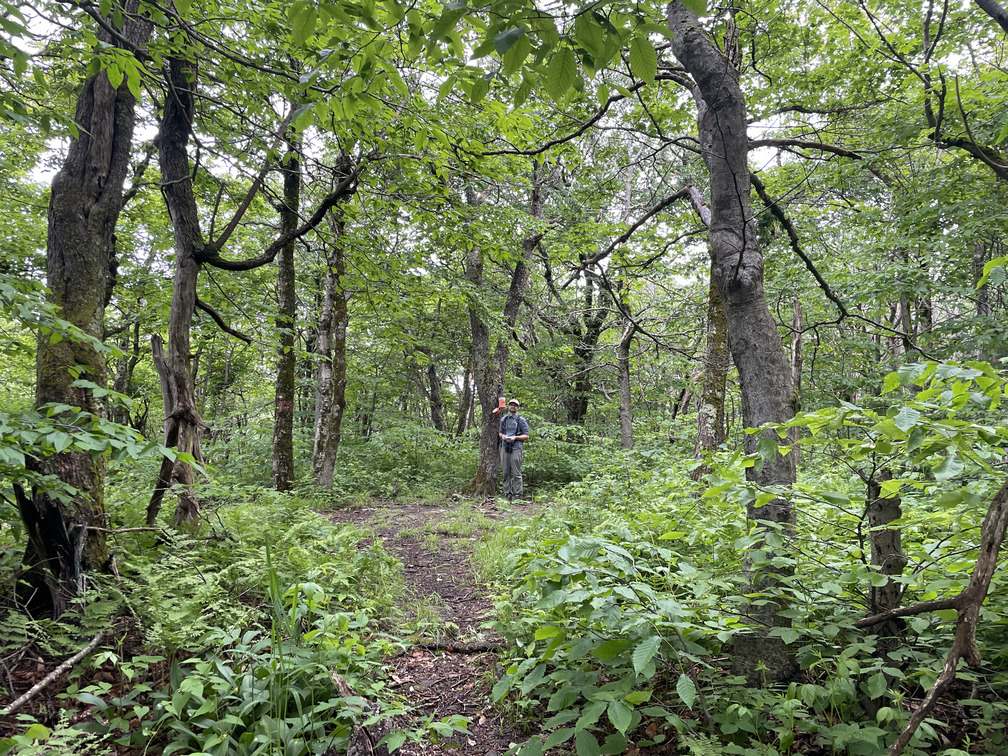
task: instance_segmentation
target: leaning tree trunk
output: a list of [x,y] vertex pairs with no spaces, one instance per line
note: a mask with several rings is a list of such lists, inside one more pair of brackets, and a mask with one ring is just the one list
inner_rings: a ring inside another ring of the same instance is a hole
[[[70,143],[62,168],[53,180],[49,209],[46,262],[49,297],[58,315],[98,341],[104,337],[104,314],[115,280],[114,230],[121,210],[135,122],[135,101],[125,81],[114,89],[104,71],[86,79],[78,96],[75,117],[80,135]],[[35,486],[30,493],[16,490],[20,513],[29,537],[24,560],[27,568],[25,592],[32,610],[60,616],[81,589],[85,570],[103,567],[109,557],[103,532],[89,528],[104,525],[105,459],[80,452],[64,452],[28,463],[31,470],[40,475],[50,475],[76,490],[72,503],[62,503],[46,489]],[[94,342],[68,338],[57,342],[40,335],[37,352],[36,405],[52,403],[72,406],[100,418],[106,413],[102,402],[88,389],[73,384],[78,378],[104,388],[108,379],[105,355],[94,347]],[[131,0],[113,12],[122,17],[121,35],[131,47],[143,47],[150,34],[150,23],[137,16],[138,2]],[[98,36],[113,47],[118,43],[103,31]],[[73,366],[80,366],[84,371],[71,375]]]
[[[279,338],[277,374],[276,378],[273,447],[273,486],[280,491],[291,490],[294,482],[293,423],[296,385],[295,321],[296,315],[295,252],[296,242],[292,240],[283,246],[278,256],[277,288],[278,310],[276,322]],[[298,225],[300,205],[301,175],[297,144],[288,140],[288,154],[283,168],[284,184],[284,203],[281,209],[281,234],[285,235],[294,231]]]
[[[202,463],[200,432],[207,428],[197,410],[191,359],[190,328],[196,305],[198,276],[202,266],[197,254],[205,245],[199,226],[199,216],[191,181],[187,146],[192,130],[198,67],[194,61],[172,58],[169,63],[169,95],[165,100],[161,126],[155,141],[159,154],[163,193],[173,225],[176,261],[167,350],[160,360],[155,357],[165,399],[165,445]],[[155,521],[165,493],[171,487],[176,487],[177,503],[173,524],[195,521],[199,516],[199,503],[193,490],[194,469],[183,457],[177,457],[174,461],[164,458],[147,511],[147,520],[151,525]],[[159,340],[152,343],[156,351]]]
[[[784,422],[792,416],[792,391],[790,370],[777,328],[765,300],[763,261],[751,206],[746,107],[735,66],[715,43],[694,12],[675,0],[667,6],[672,51],[694,79],[702,155],[711,180],[709,241],[713,275],[721,295],[726,318],[729,347],[739,374],[743,419],[747,427]],[[793,674],[794,664],[780,640],[756,631],[736,644],[736,666],[750,681],[783,679]],[[792,458],[775,453],[747,471],[748,478],[761,485],[792,485],[796,477]],[[776,498],[761,506],[747,504],[747,518],[790,529],[794,523],[794,510],[785,498]],[[772,601],[749,607],[755,627],[773,627],[788,623],[777,614],[784,606]],[[774,575],[750,570],[754,590],[773,588]],[[760,436],[750,435],[745,442],[747,453],[756,453]],[[768,558],[775,556],[764,543]]]

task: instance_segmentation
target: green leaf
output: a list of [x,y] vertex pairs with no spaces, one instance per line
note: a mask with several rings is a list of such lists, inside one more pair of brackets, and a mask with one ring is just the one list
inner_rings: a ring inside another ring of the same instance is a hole
[[882,672],[876,672],[873,676],[868,679],[867,684],[868,692],[872,699],[876,699],[885,694],[887,687],[887,682],[885,677]]
[[122,82],[124,77],[124,73],[117,63],[111,63],[106,71],[109,81],[113,89],[118,89]]
[[507,51],[526,33],[524,28],[519,27],[506,30],[496,35],[494,42],[494,48],[500,56],[504,56]]
[[491,697],[494,702],[501,701],[510,689],[512,680],[511,675],[505,674],[493,687],[491,693]]
[[954,454],[950,454],[941,461],[934,469],[934,474],[937,481],[942,482],[946,481],[957,476],[963,472],[965,464],[959,457]]
[[622,653],[631,643],[628,639],[617,638],[606,641],[601,644],[592,651],[592,654],[601,661],[608,662],[618,658]]
[[546,749],[552,748],[565,742],[575,733],[575,728],[562,728],[551,733],[545,742],[544,747]]
[[515,73],[522,65],[527,58],[531,50],[531,43],[527,35],[522,34],[510,47],[502,57],[502,70],[505,76],[509,76]]
[[771,632],[771,635],[781,638],[787,646],[789,645],[800,637],[799,631],[790,627],[782,627],[778,628],[774,628]]
[[317,12],[314,3],[303,0],[299,0],[290,7],[288,14],[292,29],[292,37],[294,44],[299,46],[304,44],[314,31],[317,21]]
[[645,35],[640,35],[633,38],[630,44],[629,53],[629,60],[631,71],[637,78],[647,82],[653,82],[657,71],[657,54],[650,40]]
[[676,691],[680,698],[687,707],[692,710],[697,694],[695,685],[690,677],[684,673],[681,673],[676,684]]
[[464,7],[452,7],[457,5],[455,2],[446,6],[441,16],[435,24],[431,31],[430,40],[436,42],[446,37],[454,28],[458,20],[461,18],[465,11]]
[[883,387],[883,394],[888,393],[899,387],[899,376],[895,373],[890,373],[885,376]]
[[37,722],[28,727],[28,728],[24,734],[24,736],[32,740],[38,740],[43,741],[48,740],[51,735],[51,730],[42,724]]
[[174,7],[179,16],[186,17],[189,15],[191,7],[191,0],[174,0]]
[[552,638],[561,635],[562,631],[559,627],[550,625],[537,628],[534,635],[534,640],[543,640]]
[[656,635],[647,638],[640,643],[634,651],[632,657],[632,661],[635,672],[639,675],[642,671],[655,655],[660,647],[661,643],[661,637]]
[[632,691],[625,696],[623,700],[627,701],[630,704],[636,706],[649,701],[652,695],[652,691],[648,690],[635,690],[637,691]]
[[140,83],[141,85],[141,77],[139,68],[130,61],[131,64],[127,66],[126,75],[127,87],[134,98],[138,103],[142,97]]
[[394,752],[400,748],[407,740],[407,736],[405,732],[399,731],[393,731],[384,737],[379,743],[385,745],[389,752]]
[[550,62],[546,78],[546,87],[548,92],[554,100],[559,101],[566,93],[573,83],[577,75],[577,62],[573,52],[569,47],[563,46],[553,56]]
[[707,7],[706,0],[681,0],[684,7],[691,10],[699,16],[704,16],[707,12]]
[[632,708],[622,701],[614,700],[609,703],[607,711],[608,717],[610,721],[616,730],[622,733],[626,732],[630,725],[632,720]]
[[487,94],[490,86],[488,81],[484,77],[480,77],[474,81],[470,90],[470,102],[477,105]]
[[588,730],[584,729],[577,732],[575,741],[576,749],[577,756],[601,756],[602,752],[596,738]]
[[904,364],[898,369],[897,373],[899,385],[904,386],[914,383],[924,372],[926,365],[919,363]]
[[850,500],[848,496],[840,493],[827,491],[822,494],[823,499],[833,506],[844,508],[848,507],[850,504]]
[[983,274],[977,285],[978,288],[988,284],[999,285],[1004,282],[1006,275],[1005,265],[1008,265],[1008,256],[1002,256],[991,260],[984,265]]
[[896,427],[905,432],[909,431],[913,427],[917,424],[921,417],[921,413],[914,409],[907,407],[902,407],[893,419]]

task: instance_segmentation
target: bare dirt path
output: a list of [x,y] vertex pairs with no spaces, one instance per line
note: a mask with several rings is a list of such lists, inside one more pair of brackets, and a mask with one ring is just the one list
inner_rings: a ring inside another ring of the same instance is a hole
[[405,587],[404,615],[418,628],[412,647],[390,660],[392,686],[421,717],[433,716],[436,721],[456,714],[468,719],[468,732],[438,742],[405,743],[399,751],[404,756],[437,756],[441,754],[503,756],[512,742],[520,742],[528,736],[515,731],[490,703],[490,691],[497,678],[497,650],[504,641],[487,626],[495,611],[487,587],[479,582],[472,560],[473,550],[493,521],[531,510],[529,505],[516,505],[505,511],[488,504],[461,499],[434,506],[389,502],[329,513],[333,523],[349,523],[372,530],[388,550],[403,562]]

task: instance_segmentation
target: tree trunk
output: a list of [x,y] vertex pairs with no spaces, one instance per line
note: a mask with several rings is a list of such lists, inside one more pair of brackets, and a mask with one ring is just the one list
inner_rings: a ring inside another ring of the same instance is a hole
[[[508,348],[506,340],[499,339],[496,350],[492,354],[489,328],[480,316],[475,304],[469,306],[469,317],[472,334],[472,371],[481,410],[481,423],[480,452],[475,475],[466,488],[479,495],[490,496],[496,492],[499,468],[497,415],[493,412],[498,406],[498,398],[504,394],[504,370],[507,362]],[[481,292],[483,287],[483,252],[477,244],[467,252],[465,271],[467,280],[474,290]],[[516,265],[516,276],[518,267],[524,268],[523,262]]]
[[429,359],[427,367],[427,376],[430,389],[430,399],[431,421],[435,429],[441,432],[445,430],[443,417],[444,413],[440,378],[437,373],[436,365],[432,355],[428,355]]
[[[697,104],[701,151],[710,177],[711,219],[709,238],[713,275],[723,300],[730,352],[739,374],[743,419],[747,427],[786,422],[792,415],[792,379],[778,330],[765,300],[763,256],[759,247],[751,206],[746,107],[734,65],[716,46],[694,12],[674,0],[667,7],[672,51],[696,82],[692,93]],[[736,644],[736,666],[751,682],[783,680],[793,674],[795,667],[783,643],[759,631]],[[775,454],[747,471],[747,477],[759,485],[792,485],[796,477],[792,457]],[[761,506],[747,504],[747,518],[792,529],[796,517],[787,499],[775,499]],[[751,605],[749,611],[755,627],[774,627],[789,623],[776,613],[784,607],[772,601],[761,606]],[[773,573],[749,571],[754,591],[773,587]],[[757,452],[759,436],[746,437],[745,446],[747,453]],[[764,543],[763,550],[771,560],[774,555]]]
[[345,396],[347,370],[346,361],[346,339],[349,317],[347,294],[342,284],[346,271],[343,239],[344,223],[341,210],[335,208],[330,222],[334,240],[327,250],[327,267],[317,343],[319,359],[316,388],[315,427],[313,460],[317,483],[324,488],[333,487],[335,463],[341,438],[341,425],[346,403]]
[[[115,281],[115,228],[121,210],[135,122],[135,101],[125,81],[115,90],[104,71],[86,79],[78,96],[75,115],[80,135],[70,143],[63,165],[53,180],[49,205],[46,262],[48,293],[57,315],[98,340],[104,338],[104,315]],[[41,487],[17,494],[19,509],[29,538],[24,561],[28,568],[25,596],[31,596],[30,610],[59,617],[82,588],[84,571],[103,567],[109,557],[104,534],[88,527],[104,525],[105,459],[78,452],[66,452],[28,462],[29,469],[40,475],[51,475],[76,490],[72,503],[62,503]],[[53,344],[44,334],[38,339],[36,404],[62,403],[103,418],[105,405],[88,389],[73,385],[78,378],[104,387],[108,381],[105,356],[88,341],[67,338]],[[113,11],[123,17],[122,33],[132,46],[143,46],[150,35],[151,25],[137,16],[138,2],[131,0]],[[117,43],[101,30],[98,37],[112,46]],[[75,365],[84,368],[78,376],[69,372]]]
[[[804,318],[800,300],[796,290],[793,295],[793,307],[791,353],[790,357],[793,392],[792,408],[795,413],[801,411],[802,401],[802,379],[803,363],[802,340],[804,325]],[[797,426],[791,429],[789,440],[793,447],[791,453],[794,457],[794,464],[797,469],[801,463],[801,448],[798,444],[801,434],[801,429]]]
[[473,388],[472,367],[473,363],[472,358],[472,353],[470,350],[470,356],[466,366],[463,382],[461,396],[459,402],[458,418],[455,435],[460,436],[468,429],[473,407]]
[[[899,496],[882,496],[881,483],[891,478],[888,472],[867,480],[867,501],[866,514],[870,531],[871,564],[882,574],[891,577],[886,584],[879,587],[871,586],[869,594],[870,602],[869,610],[872,615],[900,607],[902,588],[893,578],[901,575],[908,561],[901,544],[901,530],[889,526],[903,515]],[[879,631],[880,635],[895,638],[902,635],[902,620],[891,620],[882,625]]]
[[[138,318],[132,326],[124,331],[119,343],[123,356],[119,362],[113,382],[113,390],[118,394],[129,396],[132,392],[135,369],[141,359],[140,342],[140,323]],[[143,408],[135,407],[136,412],[131,412],[129,407],[117,402],[113,404],[110,410],[110,419],[121,425],[128,425],[144,435],[149,407],[146,397],[141,397],[136,403],[142,402]]]
[[[498,406],[498,398],[504,395],[504,377],[509,355],[509,334],[503,334],[498,338],[492,353],[489,327],[481,318],[475,303],[469,305],[469,318],[473,337],[472,346],[473,375],[481,408],[481,424],[480,454],[475,475],[465,488],[486,497],[496,493],[500,461],[498,450],[498,416],[493,412]],[[514,327],[528,281],[528,262],[542,235],[534,231],[522,241],[522,257],[515,265],[503,311],[503,320],[509,333]],[[481,292],[483,288],[483,253],[479,245],[473,245],[466,255],[466,278],[473,291]],[[539,188],[539,171],[537,167],[533,185],[530,215],[534,218],[541,217],[543,201]]]
[[[162,177],[162,189],[172,222],[175,242],[176,264],[170,316],[167,354],[158,365],[165,405],[165,445],[202,463],[199,435],[207,427],[200,417],[196,405],[190,341],[190,329],[196,303],[196,287],[201,266],[197,253],[206,246],[199,227],[199,215],[192,186],[187,148],[195,109],[195,92],[198,70],[194,62],[173,57],[169,62],[169,87],[171,94],[166,97],[160,130],[155,140]],[[147,512],[147,522],[153,524],[159,511],[164,494],[170,485],[177,486],[177,504],[173,521],[175,525],[196,520],[199,515],[199,503],[193,490],[194,474],[192,467],[180,457],[173,461],[165,458],[162,464]]]
[[[702,388],[696,402],[697,416],[697,433],[693,455],[699,459],[707,452],[715,450],[725,439],[725,424],[724,409],[727,375],[730,363],[725,315],[719,290],[712,271],[708,291],[708,302],[706,324],[706,340],[703,361]],[[710,470],[702,464],[690,474],[697,480]]]
[[[619,409],[621,446],[625,449],[633,448],[634,444],[632,422],[631,383],[630,366],[630,347],[636,332],[636,326],[629,318],[625,318],[620,340],[617,345],[618,380],[620,397]],[[625,303],[623,309],[628,307]]]
[[[279,335],[278,359],[276,383],[273,446],[273,485],[279,491],[291,490],[295,477],[293,443],[293,428],[296,382],[295,378],[296,362],[295,342],[296,292],[294,255],[296,242],[292,240],[284,245],[278,256],[277,288],[278,308],[276,324]],[[284,186],[284,204],[281,210],[281,236],[297,229],[300,207],[301,172],[296,142],[288,141],[288,154],[283,168]]]
[[[602,292],[599,291],[599,308],[595,308],[595,295],[596,287],[594,277],[588,276],[586,280],[582,319],[575,328],[564,330],[567,334],[577,339],[574,348],[574,375],[570,388],[570,394],[565,402],[567,410],[567,422],[574,424],[582,424],[589,408],[589,402],[592,391],[591,376],[591,368],[600,336],[604,326],[606,313],[602,306]],[[587,258],[582,254],[582,262]]]

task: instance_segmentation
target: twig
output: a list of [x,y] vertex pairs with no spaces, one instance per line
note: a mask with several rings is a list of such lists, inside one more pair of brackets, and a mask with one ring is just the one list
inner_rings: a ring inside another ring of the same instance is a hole
[[7,716],[15,713],[40,692],[72,668],[95,649],[104,637],[107,631],[103,629],[95,635],[86,647],[72,657],[66,660],[28,691],[10,704],[8,708],[2,711],[0,715]]

